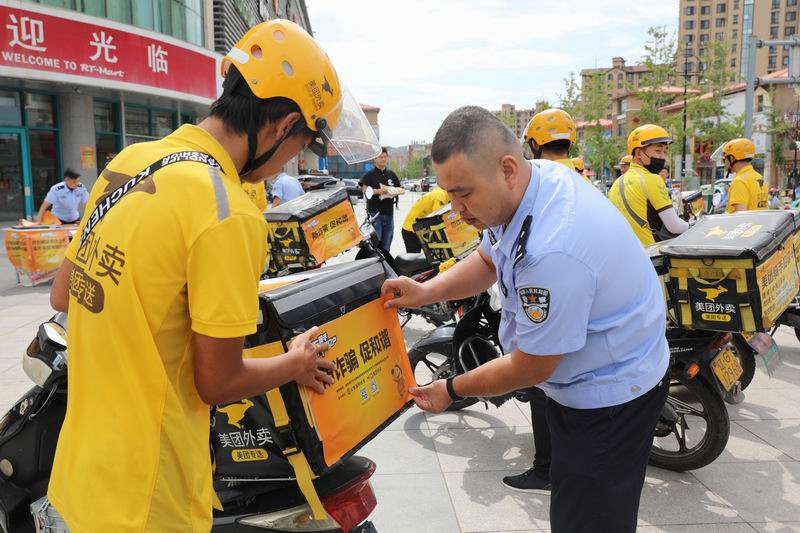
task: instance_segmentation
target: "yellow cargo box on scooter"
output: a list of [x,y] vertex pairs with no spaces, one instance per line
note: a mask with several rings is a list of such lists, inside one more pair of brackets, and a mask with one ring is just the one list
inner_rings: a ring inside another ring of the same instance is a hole
[[275,208],[267,210],[264,215],[269,225],[269,239],[271,259],[273,272],[288,269],[301,270],[318,266],[327,260],[357,245],[362,238],[353,208],[346,189],[342,187],[309,192]]
[[217,478],[233,481],[247,481],[261,478],[296,477],[301,488],[313,478],[326,473],[352,455],[392,422],[411,404],[409,390],[415,383],[396,310],[385,310],[379,293],[386,276],[384,264],[376,259],[366,259],[260,282],[259,302],[261,318],[256,332],[246,338],[244,358],[269,358],[285,353],[296,334],[319,325],[317,343],[327,343],[329,348],[324,357],[334,363],[333,382],[322,395],[293,382],[258,396],[218,407],[213,420],[212,444]]
[[794,209],[788,210],[793,216],[795,227],[795,232],[793,237],[794,249],[796,258],[798,262],[798,269],[800,272],[800,210]]
[[794,245],[795,225],[793,215],[785,211],[751,211],[731,214],[706,216],[682,235],[663,244],[660,250],[668,259],[674,313],[679,327],[722,331],[751,332],[768,330],[792,301],[800,288],[800,279]]
[[422,249],[430,263],[435,264],[444,262],[452,258],[461,256],[475,249],[480,243],[480,234],[478,230],[464,222],[459,213],[452,210],[449,204],[427,217],[418,219],[412,227],[422,244]]

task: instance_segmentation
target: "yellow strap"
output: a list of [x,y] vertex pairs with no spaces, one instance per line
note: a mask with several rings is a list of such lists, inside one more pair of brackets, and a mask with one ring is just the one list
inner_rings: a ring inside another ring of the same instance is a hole
[[[295,453],[288,454],[287,458],[294,471],[299,488],[305,497],[309,505],[316,520],[326,520],[328,516],[312,482],[313,475],[309,464],[305,456],[301,450],[297,449]],[[278,427],[289,425],[290,419],[284,402],[280,393],[279,389],[272,389],[266,394],[269,405],[273,415],[275,426]],[[290,449],[283,452],[292,452],[296,450]]]
[[426,243],[425,246],[431,249],[451,249],[460,247],[468,245],[472,241],[464,241],[466,242],[440,243]]

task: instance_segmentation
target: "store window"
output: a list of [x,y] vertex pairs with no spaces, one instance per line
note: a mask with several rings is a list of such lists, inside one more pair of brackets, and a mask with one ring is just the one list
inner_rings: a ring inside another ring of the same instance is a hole
[[125,111],[125,122],[126,144],[131,144],[160,138],[170,134],[175,128],[176,114],[172,111],[160,109],[154,109],[132,104],[126,104]]
[[119,104],[107,101],[94,100],[94,118],[96,141],[96,153],[98,170],[102,170],[107,164],[110,159],[122,149],[121,134],[121,130],[119,116]]
[[27,93],[25,96],[26,125],[30,127],[36,127],[55,128],[55,119],[53,97],[49,95],[45,95],[33,93]]
[[174,116],[172,112],[156,111],[152,111],[152,117],[151,132],[156,136],[160,138],[170,134],[174,129]]
[[35,210],[40,206],[51,186],[57,183],[61,178],[58,174],[57,164],[58,160],[56,131],[30,130],[28,134],[31,166],[31,174],[33,186],[33,201]]
[[35,0],[40,3],[78,11],[91,15],[116,21],[165,34],[200,46],[204,45],[203,32],[203,7],[202,0]]
[[22,110],[20,100],[20,94],[15,91],[0,91],[0,125],[13,126],[17,126],[22,125]]

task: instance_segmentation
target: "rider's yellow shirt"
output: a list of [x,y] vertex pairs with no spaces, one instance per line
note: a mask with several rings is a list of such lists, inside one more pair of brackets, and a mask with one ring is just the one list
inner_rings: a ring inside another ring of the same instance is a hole
[[258,208],[263,213],[267,208],[267,200],[265,187],[263,182],[255,183],[244,181],[242,181],[242,189],[247,193],[251,200]]
[[[632,163],[628,171],[616,180],[609,191],[608,198],[623,215],[642,244],[646,246],[656,243],[652,232],[652,227],[660,227],[662,223],[658,214],[663,210],[674,207],[663,178],[658,175],[651,173],[639,164]],[[623,200],[622,193],[623,187],[628,206]]]
[[[59,438],[48,496],[74,533],[209,532],[212,521],[212,472],[209,448],[210,408],[199,398],[194,379],[193,332],[217,338],[236,338],[255,332],[258,316],[257,285],[265,261],[267,228],[264,218],[242,188],[236,168],[220,144],[199,126],[185,125],[162,140],[129,146],[115,158],[94,185],[81,226],[66,255],[75,264],[71,275],[67,332],[69,345],[69,391],[66,418]],[[100,219],[95,208],[106,206],[119,186],[162,158],[183,151],[209,153],[221,166],[220,170],[199,162],[185,161],[163,167],[124,196]],[[100,220],[81,247],[80,234],[93,216]]]
[[419,218],[423,218],[430,215],[450,202],[448,193],[437,186],[436,188],[422,196],[410,209],[403,222],[402,229],[413,233],[413,225]]
[[591,180],[576,169],[572,160],[570,159],[561,159],[555,161],[555,162],[563,165],[579,174],[585,180],[590,184],[594,185]]
[[728,194],[728,199],[726,213],[731,213],[735,211],[734,205],[742,205],[746,206],[746,210],[762,210],[768,208],[769,194],[768,188],[764,181],[763,176],[756,171],[751,165],[748,165],[738,171],[732,181]]

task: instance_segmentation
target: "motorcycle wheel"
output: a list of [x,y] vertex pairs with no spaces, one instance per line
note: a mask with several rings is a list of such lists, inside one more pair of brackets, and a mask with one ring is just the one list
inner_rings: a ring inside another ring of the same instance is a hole
[[732,339],[732,344],[736,355],[744,371],[740,377],[741,389],[745,390],[753,380],[756,366],[755,355],[754,351],[749,345],[744,338],[739,335],[735,335]]
[[679,373],[671,376],[669,394],[665,408],[674,411],[676,419],[673,423],[661,415],[657,424],[649,461],[651,465],[678,472],[697,469],[710,464],[721,454],[727,444],[730,432],[730,421],[726,407],[718,392],[703,378],[688,379]]
[[[452,359],[436,352],[427,352],[417,349],[412,349],[409,353],[409,357],[412,370],[419,386],[424,386],[438,379],[443,379],[455,374],[455,370],[452,364]],[[462,400],[454,402],[447,408],[447,411],[457,411],[473,405],[478,402],[478,398],[466,398]]]

